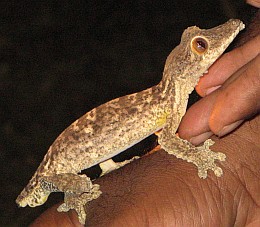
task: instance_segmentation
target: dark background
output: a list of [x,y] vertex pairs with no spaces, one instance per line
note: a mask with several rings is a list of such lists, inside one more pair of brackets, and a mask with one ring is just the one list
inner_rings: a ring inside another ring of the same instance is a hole
[[16,197],[27,183],[41,161],[48,148],[61,131],[83,114],[96,106],[119,96],[139,91],[154,85],[160,81],[165,60],[170,51],[178,44],[183,30],[188,26],[197,25],[203,28],[209,28],[224,22],[230,18],[239,18],[248,23],[252,13],[252,8],[248,6],[242,1],[221,0],[217,1],[210,0],[206,1],[193,0],[171,1],[97,1],[93,0],[87,1],[73,0],[33,1],[1,1],[0,6],[0,157],[0,226],[25,226],[44,210],[63,197],[52,194],[46,204],[40,207],[18,209],[15,203]]

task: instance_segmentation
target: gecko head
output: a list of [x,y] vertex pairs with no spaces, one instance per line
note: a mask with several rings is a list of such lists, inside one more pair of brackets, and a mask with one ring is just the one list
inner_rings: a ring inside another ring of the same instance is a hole
[[194,87],[197,83],[200,77],[205,73],[207,73],[208,68],[218,59],[233,40],[242,29],[244,29],[244,24],[240,20],[236,19],[231,19],[225,23],[216,27],[209,29],[201,29],[195,26],[187,28],[183,33],[180,44],[174,49],[167,59],[166,66],[165,70],[174,72],[169,76],[175,81],[181,81],[182,84],[189,84],[190,87]]
[[19,205],[17,206],[23,207],[27,206],[27,205],[31,207],[39,206],[46,202],[47,199],[50,193],[50,192],[45,190],[40,187],[40,185],[34,185],[28,184],[23,190],[18,197],[17,196],[16,203]]

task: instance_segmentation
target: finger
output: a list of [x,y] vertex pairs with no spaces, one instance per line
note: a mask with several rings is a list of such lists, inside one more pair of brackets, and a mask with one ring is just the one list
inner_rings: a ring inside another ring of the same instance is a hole
[[245,71],[238,77],[222,89],[217,98],[213,109],[209,119],[209,126],[213,133],[222,136],[228,133],[237,127],[244,120],[253,115],[259,112],[260,108],[260,55],[259,55],[248,64]]
[[251,40],[240,47],[235,49],[232,51],[225,54],[219,59],[209,68],[209,72],[202,77],[201,78],[197,86],[196,85],[196,90],[200,95],[204,97],[218,88],[235,72],[244,65],[246,64],[254,58],[260,53],[260,36],[257,36]]
[[209,126],[209,118],[211,113],[214,106],[215,101],[220,91],[218,90],[207,96],[197,102],[188,109],[181,122],[178,129],[178,133],[180,137],[189,141],[195,145],[197,145],[203,142],[207,139],[213,134],[210,129]]
[[75,211],[63,212],[58,212],[57,209],[58,205],[55,205],[47,210],[38,217],[30,226],[31,227],[48,227],[52,226],[53,227],[57,226],[57,227],[61,226],[72,227],[82,227],[83,225],[79,223],[77,215]]
[[251,5],[256,7],[260,8],[260,1],[258,0],[247,0],[246,2]]

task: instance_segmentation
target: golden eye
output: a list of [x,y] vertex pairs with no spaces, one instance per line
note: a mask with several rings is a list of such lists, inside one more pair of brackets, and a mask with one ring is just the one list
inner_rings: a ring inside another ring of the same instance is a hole
[[193,50],[198,54],[202,54],[206,52],[208,48],[208,43],[206,39],[199,37],[197,37],[193,39],[191,45]]

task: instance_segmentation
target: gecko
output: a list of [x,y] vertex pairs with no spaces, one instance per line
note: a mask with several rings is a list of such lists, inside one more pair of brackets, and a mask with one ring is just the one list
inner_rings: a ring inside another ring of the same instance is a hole
[[164,69],[162,79],[157,85],[139,92],[114,99],[91,110],[74,122],[61,133],[49,148],[43,160],[27,185],[16,199],[16,203],[22,207],[28,206],[33,207],[44,204],[51,192],[64,192],[64,202],[56,209],[60,212],[66,212],[73,208],[77,213],[80,223],[84,224],[87,216],[84,207],[90,201],[98,198],[101,194],[100,186],[93,183],[87,175],[79,173],[83,170],[99,164],[103,175],[128,163],[133,160],[117,163],[113,162],[111,158],[154,133],[158,136],[158,142],[162,149],[168,153],[192,163],[197,166],[199,178],[206,178],[208,170],[212,170],[216,176],[220,177],[223,173],[222,169],[215,162],[225,160],[226,156],[220,152],[214,152],[209,148],[214,142],[210,139],[206,140],[203,145],[195,146],[189,142],[180,138],[176,133],[181,120],[186,111],[189,95],[194,89],[200,77],[207,73],[209,68],[222,54],[240,31],[246,26],[239,19],[231,19],[225,23],[210,29],[201,29],[195,25],[184,30],[179,45],[174,48],[167,58]]

